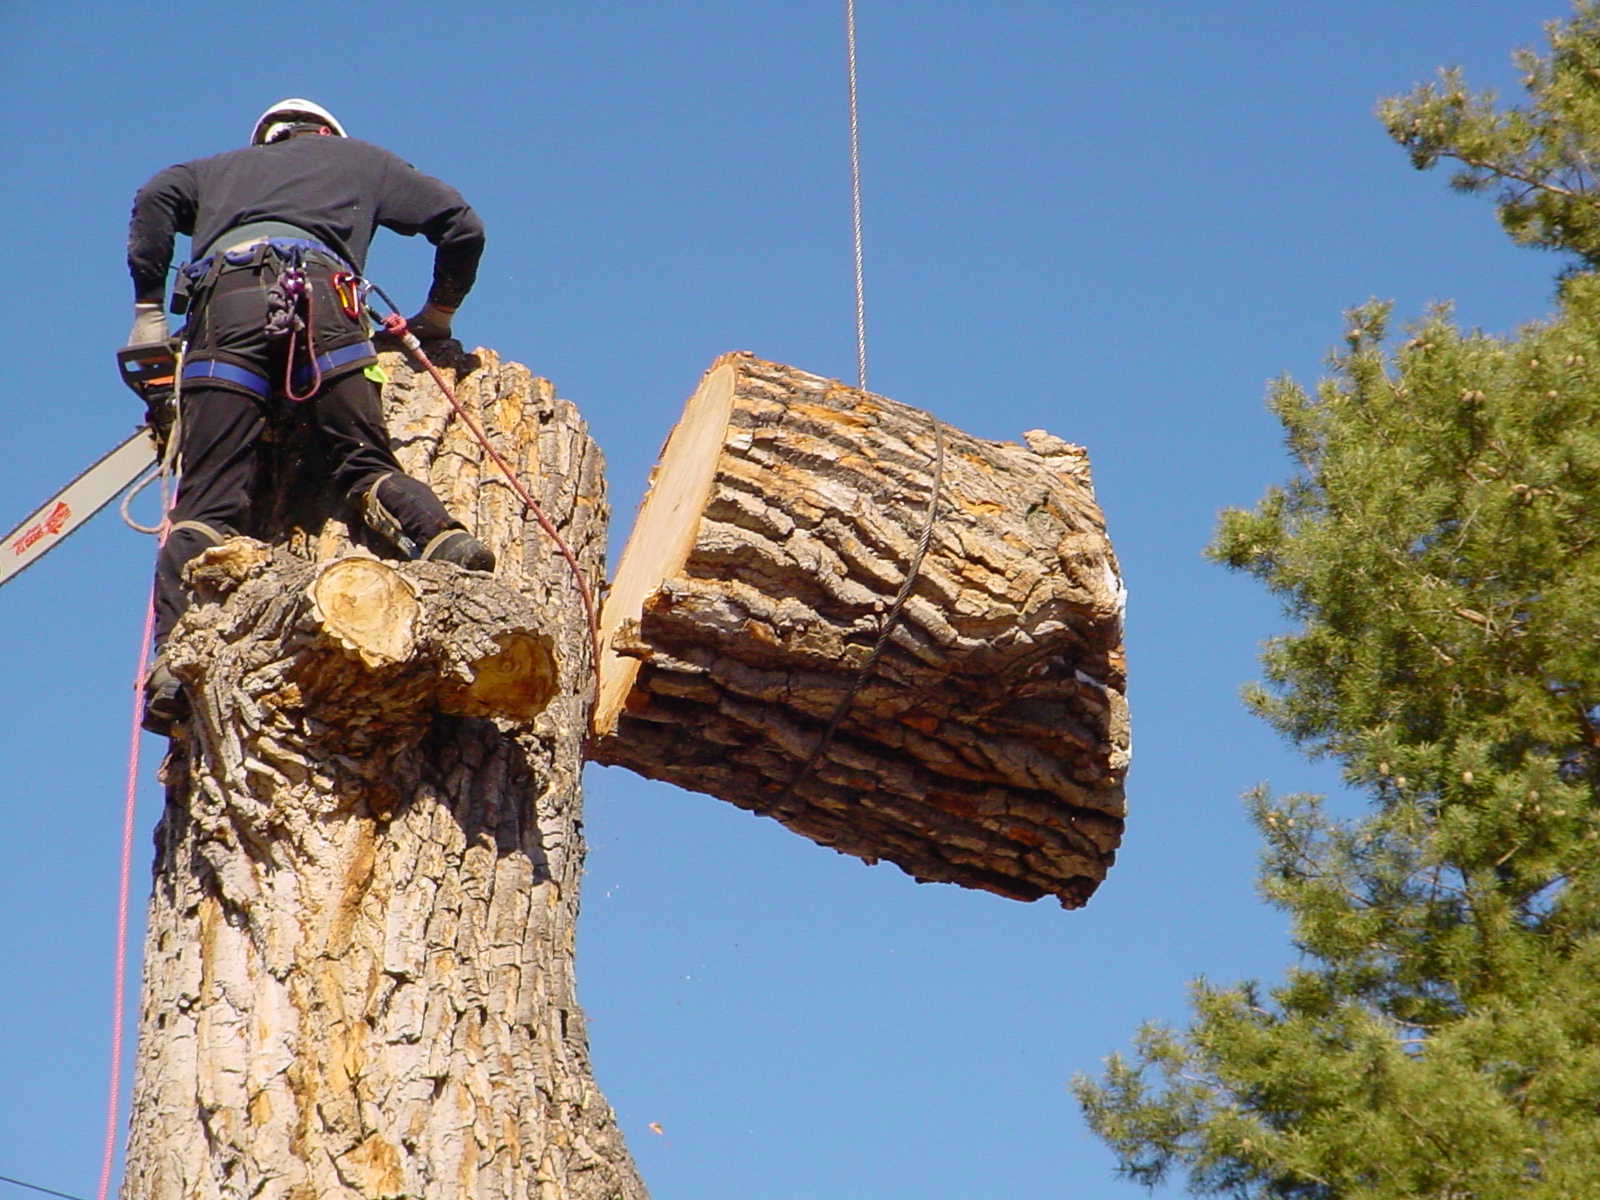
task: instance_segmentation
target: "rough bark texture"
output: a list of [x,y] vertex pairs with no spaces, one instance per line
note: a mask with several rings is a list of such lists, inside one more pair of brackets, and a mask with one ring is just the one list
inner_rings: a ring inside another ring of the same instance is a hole
[[[498,580],[446,566],[350,559],[349,530],[317,489],[284,488],[264,511],[301,522],[279,549],[235,539],[190,569],[204,599],[182,622],[167,649],[196,706],[164,766],[168,806],[158,831],[131,1134],[123,1194],[129,1200],[364,1197],[629,1198],[644,1195],[611,1113],[592,1079],[573,977],[573,939],[582,861],[578,772],[592,684],[587,632],[568,571],[427,380],[386,354],[388,414],[401,459],[500,555]],[[606,520],[600,460],[573,408],[523,369],[482,351],[450,360],[463,402],[479,415],[596,577]],[[291,433],[281,448],[286,463],[301,453]]]
[[[1026,435],[1028,446],[983,441],[944,425],[941,468],[928,413],[749,355],[728,355],[712,366],[663,452],[601,620],[607,645],[592,757],[730,801],[846,853],[894,862],[918,879],[953,882],[1027,900],[1054,894],[1067,908],[1081,905],[1105,875],[1122,832],[1129,739],[1122,642],[1123,589],[1083,450],[1037,430]],[[928,551],[883,655],[862,682],[861,670],[913,562],[934,490],[939,498]],[[839,703],[861,682],[822,755],[811,760]]]

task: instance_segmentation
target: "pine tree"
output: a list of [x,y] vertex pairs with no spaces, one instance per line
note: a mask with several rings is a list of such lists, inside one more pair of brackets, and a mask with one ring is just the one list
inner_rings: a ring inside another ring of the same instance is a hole
[[1443,159],[1460,165],[1450,184],[1468,194],[1498,188],[1497,213],[1507,232],[1519,243],[1577,254],[1584,269],[1600,268],[1600,204],[1594,155],[1600,133],[1600,2],[1577,0],[1571,20],[1547,24],[1551,52],[1545,58],[1526,48],[1512,55],[1530,102],[1526,107],[1502,110],[1494,92],[1472,93],[1458,69],[1441,70],[1439,81],[1380,103],[1378,114],[1391,136],[1408,149],[1414,166],[1427,170]]
[[1600,214],[1588,157],[1600,157],[1600,5],[1580,3],[1569,23],[1551,27],[1551,56],[1522,56],[1531,107],[1502,114],[1489,97],[1468,98],[1456,75],[1383,105],[1382,118],[1420,166],[1457,158],[1471,189],[1501,184],[1500,218],[1516,239],[1578,254],[1554,315],[1507,338],[1461,331],[1441,307],[1391,339],[1387,305],[1355,310],[1329,376],[1314,392],[1282,379],[1270,391],[1296,470],[1252,510],[1225,513],[1211,556],[1259,578],[1284,604],[1298,628],[1270,643],[1249,705],[1307,753],[1337,759],[1348,784],[1371,798],[1362,820],[1334,820],[1317,797],[1250,794],[1248,810],[1264,842],[1261,882],[1267,901],[1289,913],[1300,961],[1277,986],[1194,984],[1190,1027],[1146,1026],[1098,1080],[1080,1077],[1074,1087],[1093,1130],[1116,1151],[1127,1176],[1150,1185],[1181,1169],[1194,1193],[1324,1200],[1358,1197],[1573,1200],[1600,1194],[1600,336]]

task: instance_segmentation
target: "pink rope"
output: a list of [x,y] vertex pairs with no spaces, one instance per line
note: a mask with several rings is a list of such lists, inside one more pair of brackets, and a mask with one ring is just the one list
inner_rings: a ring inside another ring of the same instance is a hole
[[135,819],[143,697],[142,688],[153,637],[154,605],[153,600],[147,607],[133,692],[134,697],[123,821],[115,957],[111,1060],[104,1148],[97,1200],[107,1200],[112,1176],[115,1151],[124,1033],[125,982],[127,959],[127,941],[133,838]]
[[[155,592],[152,588],[143,626],[137,668],[132,687],[133,700],[125,794],[119,878],[111,1058],[104,1147],[97,1200],[107,1200],[113,1171],[123,1052],[129,898],[143,709],[143,683],[148,670],[155,622]],[[170,513],[174,499],[169,473],[164,464],[161,474],[161,520],[156,530],[158,546],[164,546],[171,528]],[[178,430],[175,426],[169,436],[177,437]]]

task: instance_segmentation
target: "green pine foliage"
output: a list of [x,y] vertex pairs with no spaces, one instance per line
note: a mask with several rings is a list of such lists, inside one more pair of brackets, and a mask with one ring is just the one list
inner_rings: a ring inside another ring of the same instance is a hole
[[[1268,902],[1288,912],[1300,961],[1276,987],[1194,985],[1189,1028],[1144,1027],[1130,1054],[1110,1057],[1103,1077],[1073,1084],[1089,1122],[1133,1179],[1150,1185],[1182,1171],[1192,1192],[1241,1197],[1574,1200],[1600,1197],[1600,276],[1579,271],[1566,278],[1556,314],[1508,339],[1461,331],[1444,308],[1393,335],[1387,305],[1355,310],[1328,377],[1313,393],[1285,378],[1270,391],[1296,470],[1252,510],[1225,513],[1211,556],[1258,578],[1283,601],[1297,628],[1270,643],[1248,705],[1310,754],[1332,757],[1371,804],[1362,820],[1334,820],[1315,796],[1249,795],[1249,813],[1263,841],[1261,885]],[[1502,114],[1425,89],[1385,107],[1385,118],[1424,165],[1451,154],[1492,175],[1506,163],[1579,192],[1563,210],[1538,188],[1501,198],[1501,215],[1512,235],[1589,256],[1600,240],[1592,181],[1572,173],[1600,156],[1600,7],[1585,3],[1553,34],[1551,60],[1526,60],[1535,113]],[[1427,123],[1440,111],[1457,122],[1423,144],[1402,132]]]
[[1379,116],[1392,136],[1409,150],[1414,165],[1425,170],[1443,159],[1459,164],[1451,185],[1467,193],[1499,188],[1497,209],[1504,228],[1520,243],[1576,253],[1587,268],[1600,267],[1600,208],[1596,204],[1595,131],[1600,128],[1600,5],[1591,0],[1579,0],[1570,21],[1546,25],[1552,51],[1546,58],[1526,49],[1513,55],[1530,101],[1527,107],[1501,110],[1493,92],[1472,93],[1457,70],[1442,70],[1439,81],[1380,104]]

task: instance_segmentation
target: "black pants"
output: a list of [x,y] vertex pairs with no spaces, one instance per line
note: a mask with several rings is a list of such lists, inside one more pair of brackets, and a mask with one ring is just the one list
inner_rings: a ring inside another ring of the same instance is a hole
[[[220,378],[185,383],[181,393],[180,449],[183,475],[170,519],[176,527],[158,554],[155,587],[155,641],[160,645],[190,602],[180,576],[183,565],[221,538],[243,532],[258,480],[260,442],[270,406],[290,403],[277,394],[263,400],[246,386]],[[427,486],[403,474],[391,448],[382,416],[378,385],[361,373],[370,356],[330,372],[317,394],[304,405],[310,428],[337,489],[360,507],[366,494],[383,476],[377,497],[419,550],[445,529],[461,527]],[[270,283],[271,264],[225,272],[189,322],[190,362],[211,359],[244,367],[278,382],[283,378],[284,343],[266,341],[261,331],[266,321],[265,289]],[[314,343],[321,353],[365,339],[365,330],[356,325],[341,330],[314,308],[321,337]]]

